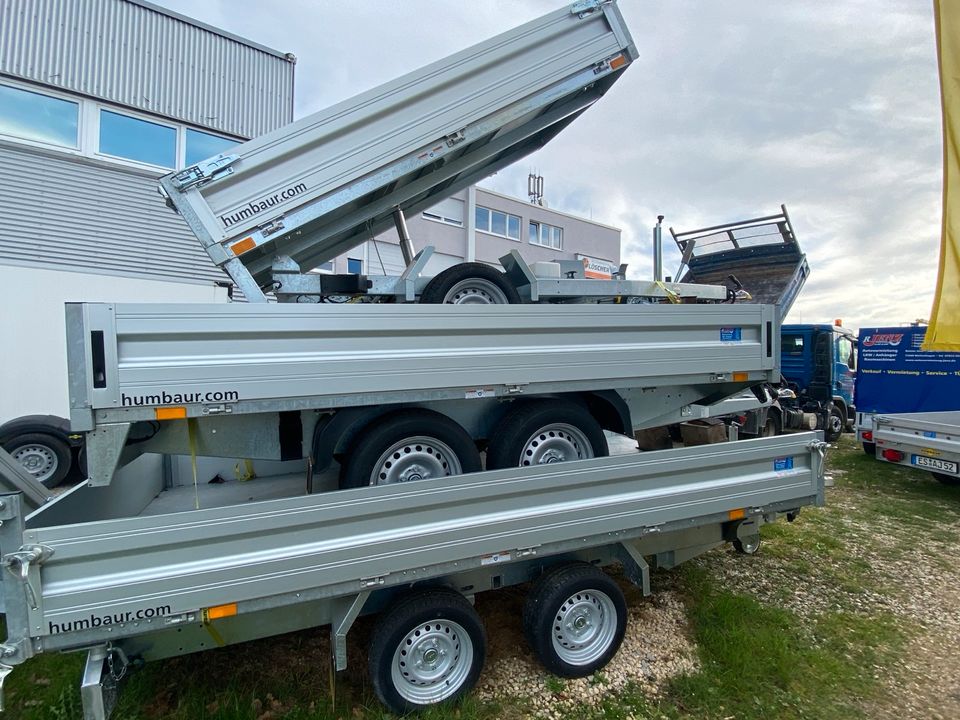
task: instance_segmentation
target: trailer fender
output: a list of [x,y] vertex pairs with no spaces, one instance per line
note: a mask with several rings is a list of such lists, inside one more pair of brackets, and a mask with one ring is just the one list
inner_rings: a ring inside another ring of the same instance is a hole
[[585,394],[584,398],[587,404],[587,408],[603,429],[617,433],[632,436],[633,431],[629,408],[624,400],[615,390],[605,390]]
[[326,470],[337,455],[346,453],[357,434],[373,420],[391,411],[396,410],[400,406],[390,406],[386,407],[370,407],[348,408],[327,416],[316,424],[313,435],[311,454],[313,465],[313,472],[320,473]]

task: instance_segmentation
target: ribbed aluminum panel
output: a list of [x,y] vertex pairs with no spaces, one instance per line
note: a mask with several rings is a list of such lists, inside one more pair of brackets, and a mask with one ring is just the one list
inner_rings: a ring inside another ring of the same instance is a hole
[[255,137],[292,121],[294,60],[149,7],[123,0],[0,0],[0,73],[106,100],[245,138]]
[[224,281],[228,279],[210,260],[180,217],[166,208],[156,192],[156,180],[152,176],[31,151],[21,151],[4,145],[0,150],[0,207],[17,210],[5,213],[0,229],[0,256],[6,265],[40,266],[52,269],[147,277],[157,279]]

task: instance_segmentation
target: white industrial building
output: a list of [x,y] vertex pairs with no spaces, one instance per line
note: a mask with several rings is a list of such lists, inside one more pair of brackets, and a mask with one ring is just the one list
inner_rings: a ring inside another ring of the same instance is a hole
[[[0,423],[32,415],[68,416],[68,400],[63,303],[74,301],[134,301],[227,302],[230,280],[211,261],[180,217],[166,207],[157,192],[157,178],[292,121],[295,58],[141,0],[0,0],[0,201],[5,221],[0,226],[0,300],[9,311],[0,316]],[[415,245],[437,247],[428,271],[436,272],[466,259],[496,264],[499,257],[515,247],[529,260],[586,259],[601,274],[614,270],[620,262],[620,230],[472,186],[407,222]],[[369,240],[316,271],[391,275],[403,269],[397,238],[391,233]],[[58,459],[41,447],[21,449],[21,461],[44,464]]]

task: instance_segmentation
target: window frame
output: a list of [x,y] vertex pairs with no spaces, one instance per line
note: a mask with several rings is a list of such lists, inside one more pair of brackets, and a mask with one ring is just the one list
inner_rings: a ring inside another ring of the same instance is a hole
[[[563,251],[563,238],[564,228],[541,221],[532,219],[528,221],[528,243],[539,247],[543,247],[558,251]],[[542,242],[543,228],[550,228],[551,232],[555,230],[559,232],[559,245],[554,245],[550,242]],[[537,240],[531,239],[529,230],[532,225],[537,225]]]
[[[475,230],[489,235],[517,242],[522,242],[522,233],[523,217],[503,210],[497,210],[488,206],[476,205],[474,211],[474,220]],[[506,233],[500,233],[492,230],[494,213],[499,213],[505,217],[505,225]],[[515,218],[518,222],[519,233],[516,238],[509,235],[510,223],[510,218]],[[481,227],[477,220],[477,211],[485,211],[487,214],[487,227]]]
[[73,103],[77,106],[77,130],[76,147],[71,147],[18,136],[0,132],[0,140],[7,142],[45,149],[53,150],[77,156],[83,155],[84,134],[85,130],[84,103],[83,98],[72,96],[68,94],[47,89],[6,77],[0,78],[0,84],[14,89]]
[[[237,143],[244,143],[245,139],[193,124],[155,115],[124,106],[8,77],[0,77],[0,85],[76,104],[78,110],[77,125],[77,147],[70,147],[16,136],[0,132],[0,142],[49,151],[68,156],[85,158],[102,163],[163,174],[184,169],[186,157],[186,137],[188,129]],[[176,133],[175,168],[170,168],[108,154],[100,151],[99,143],[101,110],[174,129]]]

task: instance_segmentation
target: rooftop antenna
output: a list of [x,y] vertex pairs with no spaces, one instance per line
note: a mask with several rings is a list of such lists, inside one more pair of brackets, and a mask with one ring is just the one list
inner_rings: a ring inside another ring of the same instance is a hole
[[528,176],[528,194],[531,203],[539,206],[543,206],[543,193],[544,181],[543,176],[530,173]]

